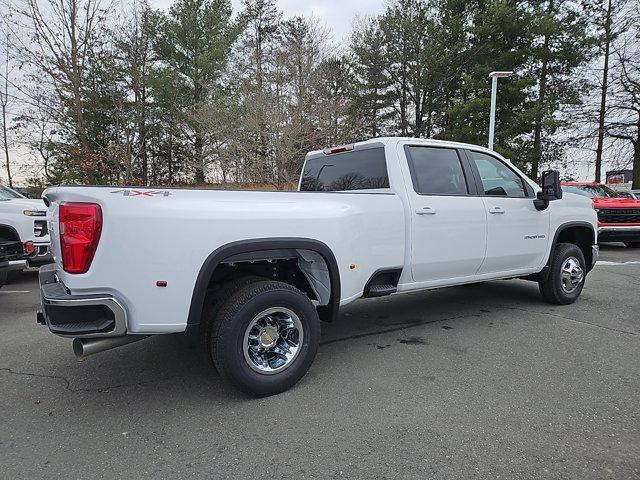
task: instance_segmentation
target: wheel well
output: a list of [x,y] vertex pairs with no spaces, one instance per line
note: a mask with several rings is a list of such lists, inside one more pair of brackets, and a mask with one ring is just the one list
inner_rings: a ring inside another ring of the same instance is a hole
[[314,290],[299,265],[297,257],[272,259],[266,258],[259,258],[268,252],[252,252],[256,254],[256,259],[241,261],[225,260],[215,269],[212,275],[207,288],[208,292],[214,293],[222,288],[229,282],[245,276],[256,276],[278,281],[289,284],[303,291],[313,300],[320,301],[320,296]]
[[337,315],[340,299],[340,275],[335,257],[330,249],[323,243],[316,240],[301,238],[270,238],[234,242],[221,247],[209,255],[201,268],[197,278],[192,297],[187,325],[196,325],[200,323],[206,295],[217,291],[230,281],[245,276],[257,276],[280,281],[292,285],[306,293],[316,303],[319,316],[323,321],[332,321]]
[[592,246],[594,245],[594,233],[592,228],[585,226],[569,226],[569,227],[562,229],[557,236],[554,246],[559,243],[567,243],[574,244],[580,248],[584,256],[587,268],[589,271],[591,269],[593,256]]
[[17,232],[13,227],[5,225],[0,225],[0,239],[2,239],[14,241],[21,241]]

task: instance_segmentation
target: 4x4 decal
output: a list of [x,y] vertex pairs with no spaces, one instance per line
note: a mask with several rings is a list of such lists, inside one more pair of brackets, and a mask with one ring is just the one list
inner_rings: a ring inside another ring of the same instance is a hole
[[129,196],[133,197],[134,196],[148,196],[150,197],[160,195],[166,197],[171,195],[171,192],[167,190],[163,191],[155,190],[140,190],[124,189],[116,190],[109,193],[116,194],[121,194],[126,197]]

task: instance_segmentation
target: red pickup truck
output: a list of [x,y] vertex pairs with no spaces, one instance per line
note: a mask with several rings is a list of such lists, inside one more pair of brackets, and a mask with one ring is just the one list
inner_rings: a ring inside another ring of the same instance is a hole
[[564,192],[573,193],[591,197],[594,203],[594,208],[598,215],[598,242],[623,242],[627,246],[633,248],[640,248],[640,200],[620,196],[616,191],[602,184],[585,182],[569,182],[561,184]]

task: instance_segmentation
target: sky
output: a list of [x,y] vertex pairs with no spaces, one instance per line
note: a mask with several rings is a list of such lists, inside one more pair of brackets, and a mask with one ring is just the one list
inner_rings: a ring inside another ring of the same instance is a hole
[[[277,6],[283,13],[285,18],[298,15],[307,17],[314,16],[332,30],[334,43],[340,43],[349,35],[353,22],[359,17],[373,16],[383,12],[385,5],[385,0],[280,0],[275,2]],[[152,7],[165,9],[172,4],[174,0],[149,0]],[[242,8],[242,0],[232,0],[234,12],[239,12]]]

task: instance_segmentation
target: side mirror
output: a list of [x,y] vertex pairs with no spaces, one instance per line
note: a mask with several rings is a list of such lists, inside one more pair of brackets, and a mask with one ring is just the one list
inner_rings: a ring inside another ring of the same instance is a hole
[[542,193],[546,199],[550,201],[560,199],[562,198],[562,190],[560,180],[560,176],[559,171],[555,170],[550,170],[542,172],[542,179],[541,183],[542,189]]
[[550,201],[561,199],[563,195],[560,179],[559,171],[555,170],[547,170],[542,173],[541,180],[542,191],[538,192],[536,200],[534,200],[534,204],[537,210],[545,210],[548,206]]

